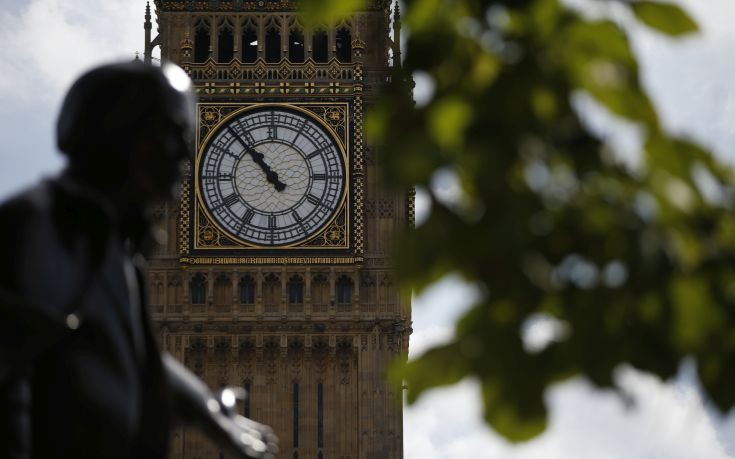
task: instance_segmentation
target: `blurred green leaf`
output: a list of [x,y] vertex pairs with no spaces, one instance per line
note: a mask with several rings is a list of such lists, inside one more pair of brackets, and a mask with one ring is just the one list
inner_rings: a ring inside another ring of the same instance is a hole
[[672,36],[679,36],[695,32],[699,29],[696,24],[679,6],[669,3],[664,3],[652,1],[638,1],[632,3],[631,6],[637,18],[651,28]]
[[[639,69],[626,29],[611,20],[588,19],[558,0],[405,0],[408,36],[403,68],[397,69],[368,116],[368,135],[382,143],[377,176],[399,192],[419,184],[428,192],[431,210],[419,228],[402,230],[393,246],[396,270],[402,284],[420,291],[451,271],[480,286],[483,293],[477,304],[458,321],[453,342],[430,351],[408,364],[396,364],[392,378],[407,381],[410,403],[429,389],[474,377],[480,384],[486,422],[507,439],[520,442],[541,433],[548,420],[543,396],[554,383],[579,374],[603,388],[615,388],[614,371],[627,364],[667,379],[674,376],[683,358],[694,356],[706,395],[724,411],[735,405],[732,381],[735,374],[735,250],[735,180],[733,170],[696,143],[665,132],[640,80]],[[625,166],[584,121],[585,112],[571,102],[580,95],[589,95],[614,115],[636,124],[643,137],[640,167]],[[650,2],[624,2],[647,24],[676,35],[696,29],[678,8]],[[542,315],[557,328],[549,342],[529,346],[522,333]],[[418,107],[409,98],[415,73],[434,83],[433,96]],[[450,171],[455,183],[440,183]]]
[[366,0],[300,0],[299,7],[303,21],[307,27],[312,27],[317,26],[323,23],[328,24],[332,24],[348,17],[356,11],[365,6]]

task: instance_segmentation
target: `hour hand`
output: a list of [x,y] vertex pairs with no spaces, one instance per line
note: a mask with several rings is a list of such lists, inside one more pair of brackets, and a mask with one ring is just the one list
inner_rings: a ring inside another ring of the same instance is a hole
[[277,191],[282,191],[285,189],[286,185],[279,180],[278,174],[274,171],[265,163],[263,154],[258,152],[252,148],[246,145],[245,147],[252,157],[255,163],[259,165],[266,175],[266,179],[269,183],[273,184]]
[[228,127],[228,128],[235,139],[243,146],[245,150],[252,158],[255,163],[262,169],[266,176],[266,180],[273,185],[278,192],[282,191],[287,187],[284,183],[280,181],[276,172],[272,170],[268,164],[264,160],[264,155],[245,143],[234,130]]

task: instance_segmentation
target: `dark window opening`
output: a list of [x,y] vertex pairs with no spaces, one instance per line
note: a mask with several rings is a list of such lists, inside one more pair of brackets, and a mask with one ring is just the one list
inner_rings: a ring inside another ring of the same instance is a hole
[[303,303],[304,280],[299,276],[295,276],[290,279],[288,283],[289,304],[299,304]]
[[299,384],[294,382],[293,387],[293,447],[298,449],[299,445]]
[[344,28],[338,30],[336,36],[336,56],[339,61],[346,63],[351,62],[352,58],[351,33],[348,29]]
[[303,34],[300,30],[296,29],[291,31],[289,38],[289,60],[294,63],[304,63],[304,38]]
[[265,41],[265,58],[266,62],[273,63],[280,61],[281,57],[281,36],[279,30],[272,28],[267,31]]
[[194,63],[201,63],[205,61],[209,56],[210,42],[210,35],[209,30],[206,26],[202,26],[196,30],[194,42]]
[[229,63],[234,57],[234,38],[232,30],[227,27],[225,27],[220,30],[218,37],[218,63]]
[[258,56],[258,40],[256,32],[251,28],[247,28],[242,35],[242,58],[243,62],[247,63],[251,63],[256,61]]
[[249,276],[245,276],[240,281],[240,300],[241,304],[255,304],[255,285],[254,280]]
[[278,312],[279,306],[281,299],[281,287],[279,277],[272,273],[265,277],[263,285],[263,301],[266,314],[267,313],[274,313]]
[[246,392],[245,396],[244,403],[243,415],[247,418],[251,418],[251,402],[252,396],[251,385],[248,381],[244,384],[244,388]]
[[196,274],[192,279],[190,283],[191,295],[191,304],[205,304],[206,300],[206,292],[207,284],[206,280],[202,274]]
[[351,279],[347,276],[341,276],[336,283],[336,300],[338,304],[348,304],[352,302],[352,291],[353,283]]
[[[317,389],[317,444],[318,448],[323,448],[324,444],[324,439],[323,406],[323,384],[319,382]],[[321,451],[319,454],[321,455]]]
[[324,63],[328,61],[328,39],[326,31],[315,31],[312,38],[312,53],[314,61],[320,63]]

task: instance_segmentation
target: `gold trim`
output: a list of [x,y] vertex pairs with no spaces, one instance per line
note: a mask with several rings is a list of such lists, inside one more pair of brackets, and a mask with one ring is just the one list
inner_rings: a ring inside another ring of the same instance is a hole
[[[351,225],[349,196],[350,196],[353,166],[349,156],[349,131],[350,107],[348,102],[337,102],[333,103],[325,102],[313,103],[305,102],[294,104],[268,102],[270,103],[197,103],[198,112],[197,127],[199,128],[202,109],[208,107],[241,107],[219,119],[217,123],[210,127],[204,139],[200,139],[200,129],[196,129],[197,147],[194,170],[191,176],[195,186],[195,199],[199,209],[203,211],[211,223],[222,233],[234,242],[241,245],[233,247],[199,247],[196,235],[200,224],[198,212],[194,212],[194,231],[192,235],[194,242],[194,249],[221,250],[246,249],[275,250],[294,249],[318,250],[326,248],[322,246],[305,246],[311,241],[330,229],[341,209],[346,209],[345,230],[347,235],[351,234]],[[307,238],[291,244],[274,246],[270,245],[260,245],[245,241],[227,231],[219,224],[206,207],[203,201],[198,179],[199,175],[200,161],[203,155],[205,147],[210,143],[215,133],[234,118],[250,111],[264,109],[274,107],[294,110],[313,120],[324,128],[327,134],[335,140],[344,161],[346,173],[344,189],[339,203],[332,215],[316,232]],[[341,139],[337,132],[316,114],[301,106],[344,107],[345,111],[345,138]],[[346,237],[346,246],[337,248],[350,249],[350,238]]]
[[179,259],[180,263],[192,265],[237,265],[250,264],[267,265],[290,264],[350,264],[361,263],[365,260],[361,257],[342,257],[338,256],[330,257],[303,256],[281,257],[261,257],[257,256],[237,257],[183,257]]

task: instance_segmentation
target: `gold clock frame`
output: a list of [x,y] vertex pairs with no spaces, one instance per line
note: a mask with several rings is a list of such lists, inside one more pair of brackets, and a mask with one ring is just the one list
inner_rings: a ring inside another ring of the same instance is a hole
[[[362,121],[362,116],[351,116],[354,109],[351,100],[311,102],[307,101],[274,102],[201,102],[197,104],[197,127],[194,159],[187,178],[182,185],[180,231],[181,262],[188,264],[299,264],[303,263],[320,264],[339,264],[358,263],[362,261],[362,248],[356,242],[353,232],[362,233],[358,226],[362,221],[357,211],[362,209],[362,193],[353,191],[353,187],[363,182],[352,183],[355,172],[362,169],[356,163],[362,159],[352,152],[352,136],[362,133],[362,126],[352,125]],[[226,123],[245,112],[270,107],[296,111],[318,123],[336,143],[344,161],[346,170],[345,185],[338,207],[330,218],[315,234],[300,242],[279,246],[268,246],[253,244],[232,237],[211,217],[203,204],[201,193],[199,189],[198,168],[204,149],[214,134]],[[363,144],[354,138],[355,147]]]

